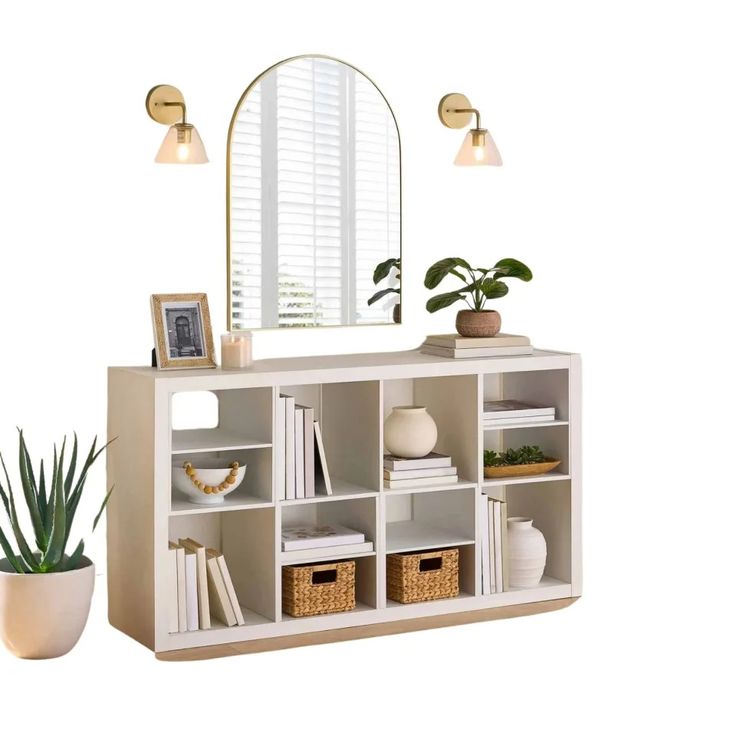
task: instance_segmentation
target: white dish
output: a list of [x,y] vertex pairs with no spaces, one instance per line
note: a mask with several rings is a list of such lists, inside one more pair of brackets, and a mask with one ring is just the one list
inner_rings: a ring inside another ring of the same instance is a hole
[[[225,496],[237,489],[244,479],[246,468],[246,464],[240,464],[235,474],[236,478],[234,483],[223,490],[210,493],[206,493],[198,488],[193,481],[194,478],[211,487],[216,488],[225,481],[232,471],[231,463],[222,458],[209,458],[196,455],[189,461],[183,459],[172,466],[172,481],[173,487],[187,498],[190,502],[201,505],[213,505],[223,503]],[[191,462],[195,472],[194,477],[188,476],[184,466],[186,462]]]

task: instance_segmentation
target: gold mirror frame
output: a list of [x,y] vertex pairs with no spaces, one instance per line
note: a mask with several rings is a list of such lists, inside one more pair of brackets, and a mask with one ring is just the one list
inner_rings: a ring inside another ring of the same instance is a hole
[[[401,140],[399,126],[393,109],[385,96],[374,80],[357,67],[336,57],[320,54],[301,54],[281,60],[264,70],[248,85],[236,104],[228,130],[226,158],[226,230],[227,246],[226,250],[227,326],[228,331],[232,332],[231,231],[231,214],[230,210],[231,192],[231,151],[232,137],[238,114],[243,103],[251,91],[265,76],[278,67],[298,59],[313,58],[330,60],[348,66],[371,82],[385,102],[396,126],[399,163],[399,257],[403,273],[404,269],[403,248],[403,182]],[[401,307],[403,300],[403,278],[401,285],[402,291],[398,302],[401,318],[398,323],[392,322],[357,325],[332,325],[301,327],[290,327],[289,331],[296,329],[314,329],[356,327],[378,327],[397,326],[403,323],[403,314]],[[266,330],[277,331],[286,329],[282,327],[261,327],[238,330],[234,332],[248,332],[256,330]]]

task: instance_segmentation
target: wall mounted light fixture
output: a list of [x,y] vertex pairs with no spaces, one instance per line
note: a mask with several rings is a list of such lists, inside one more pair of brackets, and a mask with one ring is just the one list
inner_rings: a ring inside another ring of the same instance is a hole
[[150,90],[146,98],[146,108],[150,117],[158,123],[171,126],[167,133],[155,159],[157,163],[192,164],[208,163],[208,159],[201,139],[195,127],[187,122],[186,115],[186,106],[182,93],[175,87],[168,85],[157,85]]
[[455,129],[465,128],[471,123],[472,115],[476,116],[476,125],[467,134],[455,159],[455,164],[463,166],[480,165],[489,165],[502,166],[502,160],[499,152],[492,138],[487,129],[481,127],[481,120],[479,111],[473,107],[465,95],[458,93],[450,93],[442,97],[439,104],[438,111],[441,122],[447,127]]

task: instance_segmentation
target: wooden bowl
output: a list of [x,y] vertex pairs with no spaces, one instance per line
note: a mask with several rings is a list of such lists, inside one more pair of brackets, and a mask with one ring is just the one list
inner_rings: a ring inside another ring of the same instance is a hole
[[511,477],[540,475],[551,471],[561,464],[561,460],[546,457],[544,462],[519,465],[493,466],[484,466],[484,478],[498,478]]

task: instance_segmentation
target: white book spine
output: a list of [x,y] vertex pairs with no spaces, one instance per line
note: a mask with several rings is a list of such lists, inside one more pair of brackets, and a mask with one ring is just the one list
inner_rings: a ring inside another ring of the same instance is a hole
[[486,499],[486,510],[487,526],[489,542],[489,564],[491,584],[491,593],[495,594],[498,591],[496,575],[495,556],[495,538],[493,512],[493,501],[490,499]]
[[238,625],[244,625],[245,621],[233,583],[224,556],[219,554],[217,560],[223,579],[226,591],[235,616],[236,621]]
[[304,411],[303,407],[296,407],[294,415],[295,435],[295,494],[296,498],[305,498],[305,473],[304,442]]
[[319,462],[326,495],[332,495],[332,488],[323,440],[320,426],[318,421],[314,421],[315,440],[317,451],[317,457],[316,462]]
[[216,556],[213,556],[208,553],[207,558],[207,566],[210,597],[210,605],[213,616],[227,626],[234,626],[237,622],[225,585],[223,577]]
[[177,548],[169,548],[167,553],[166,597],[168,609],[168,633],[179,633],[178,593],[177,584]]
[[196,554],[189,552],[185,552],[186,597],[187,631],[194,631],[199,630],[198,600],[197,579],[197,565]]
[[487,595],[491,593],[490,556],[490,546],[488,520],[488,505],[486,496],[481,495],[480,508],[481,542],[481,561],[482,583],[482,594]]
[[305,407],[304,412],[304,447],[305,469],[305,497],[310,498],[315,496],[315,462],[314,451],[315,447],[314,428],[314,408],[310,407]]
[[279,500],[285,500],[286,496],[286,461],[285,434],[286,412],[286,398],[279,396],[276,400],[275,427],[274,436],[274,486],[276,491],[276,495]]
[[496,587],[496,592],[503,592],[503,579],[502,558],[501,511],[501,503],[498,501],[493,501],[494,544],[495,548],[495,565]]
[[176,551],[177,559],[177,566],[178,622],[179,632],[183,633],[187,631],[187,608],[186,585],[186,573],[185,552],[183,548],[177,547]]
[[295,469],[295,447],[294,424],[294,397],[285,396],[285,473],[286,499],[288,500],[296,498],[295,491],[296,486]]

